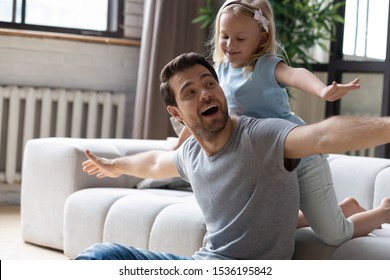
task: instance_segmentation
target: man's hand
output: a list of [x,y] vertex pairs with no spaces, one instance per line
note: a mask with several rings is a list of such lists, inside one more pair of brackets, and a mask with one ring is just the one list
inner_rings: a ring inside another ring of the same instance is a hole
[[358,78],[347,84],[338,84],[334,82],[330,85],[322,89],[320,95],[324,100],[332,102],[341,98],[348,94],[350,91],[355,90],[360,88],[359,80]]
[[87,149],[85,152],[85,154],[88,159],[82,163],[83,169],[83,171],[89,174],[90,175],[96,175],[97,178],[106,178],[104,177],[118,178],[122,174],[115,170],[114,160],[103,158],[97,156],[92,153]]

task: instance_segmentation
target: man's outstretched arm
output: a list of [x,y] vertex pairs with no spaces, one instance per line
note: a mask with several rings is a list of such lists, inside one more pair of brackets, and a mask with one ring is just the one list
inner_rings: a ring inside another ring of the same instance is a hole
[[96,156],[87,149],[85,153],[88,159],[82,163],[83,171],[91,175],[96,175],[97,178],[103,178],[107,177],[116,178],[122,175],[130,175],[142,178],[159,178],[178,177],[179,175],[173,160],[174,155],[177,151],[150,151],[129,156],[112,159],[108,159]]
[[322,153],[336,153],[367,148],[385,144],[390,142],[390,117],[369,118],[365,117],[335,116],[318,123],[304,126],[297,127],[290,132],[285,141],[285,158],[302,158],[313,154]]

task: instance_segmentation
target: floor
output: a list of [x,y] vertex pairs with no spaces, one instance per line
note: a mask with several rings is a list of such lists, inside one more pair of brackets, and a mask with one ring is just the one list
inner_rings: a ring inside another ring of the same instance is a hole
[[68,259],[62,252],[33,245],[24,242],[21,237],[20,220],[20,210],[19,206],[4,206],[0,205],[0,260],[64,260]]

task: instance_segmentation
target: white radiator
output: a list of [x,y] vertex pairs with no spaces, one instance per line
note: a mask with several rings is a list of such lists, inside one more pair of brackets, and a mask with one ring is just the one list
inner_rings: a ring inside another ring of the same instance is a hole
[[373,147],[371,148],[359,150],[351,151],[346,152],[345,154],[355,156],[362,156],[371,157],[375,157],[375,147]]
[[125,111],[126,99],[125,94],[121,93],[97,92],[73,90],[7,86],[0,86],[0,182],[11,183],[20,182],[23,151],[24,146],[28,140],[33,138],[54,137],[97,138],[122,138],[124,130]]

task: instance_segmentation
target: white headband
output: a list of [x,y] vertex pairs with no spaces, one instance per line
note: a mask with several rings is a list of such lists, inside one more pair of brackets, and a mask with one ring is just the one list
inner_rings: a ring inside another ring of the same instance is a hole
[[269,31],[269,26],[270,22],[263,16],[261,9],[255,10],[250,7],[249,7],[243,3],[242,3],[238,1],[234,1],[227,4],[223,9],[231,5],[237,5],[242,7],[254,14],[254,16],[253,18],[258,21],[262,28],[268,33]]
[[254,19],[258,21],[265,31],[268,33],[269,29],[269,25],[270,23],[263,15],[261,10],[259,9],[254,11]]

